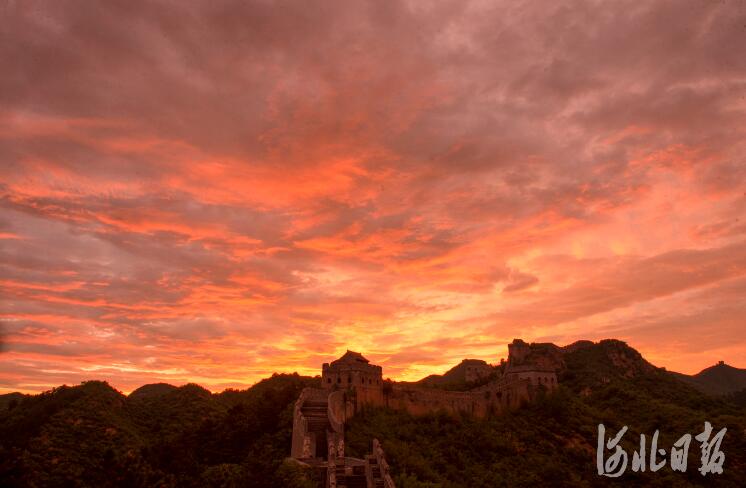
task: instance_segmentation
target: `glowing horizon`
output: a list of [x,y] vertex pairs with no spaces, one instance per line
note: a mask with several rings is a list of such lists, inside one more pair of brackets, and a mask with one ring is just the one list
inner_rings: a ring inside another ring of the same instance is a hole
[[580,340],[621,339],[655,365],[692,375],[720,360],[746,368],[746,122],[746,58],[731,47],[742,44],[744,29],[732,5],[707,2],[550,5],[515,2],[374,3],[236,2],[161,3],[139,6],[20,2],[5,7],[0,60],[9,68],[0,83],[0,391],[35,391],[102,378],[124,392],[153,382],[198,383],[212,391],[247,386],[275,372],[319,374],[321,365],[348,349],[360,351],[393,379],[412,380],[443,372],[466,357],[497,363],[513,338],[564,345]]

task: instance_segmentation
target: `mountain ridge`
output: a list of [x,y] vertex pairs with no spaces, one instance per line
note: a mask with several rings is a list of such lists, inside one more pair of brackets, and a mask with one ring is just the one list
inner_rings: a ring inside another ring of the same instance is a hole
[[[552,343],[530,343],[545,351],[533,354],[543,355],[546,351],[559,352],[564,358],[567,354],[595,347],[606,347],[609,351],[608,359],[613,365],[626,371],[627,375],[635,375],[629,368],[650,370],[655,369],[666,371],[671,375],[709,395],[726,395],[746,389],[746,369],[738,368],[721,361],[714,364],[693,375],[672,371],[654,365],[645,360],[639,352],[625,342],[617,339],[603,339],[597,342],[586,340],[579,340],[564,346],[558,346]],[[402,381],[402,383],[449,389],[465,389],[480,384],[487,378],[492,378],[504,368],[504,362],[497,364],[489,364],[485,359],[465,358],[442,374],[432,374],[415,381]],[[127,396],[133,398],[142,398],[161,395],[185,388],[196,388],[204,393],[216,394],[198,384],[190,383],[178,386],[162,382],[143,384],[131,392]],[[35,395],[19,392],[0,394],[0,411],[12,400],[18,401],[25,397]],[[471,381],[467,378],[466,369],[473,367],[480,368],[483,374],[476,373],[477,378]],[[223,391],[237,391],[232,388]],[[556,356],[552,361],[557,362]]]
[[724,361],[720,361],[716,364],[706,368],[694,375],[688,375],[680,373],[670,372],[680,379],[690,384],[702,392],[712,395],[724,395],[731,394],[746,389],[746,370],[728,365]]
[[[660,444],[669,447],[681,434],[701,432],[704,421],[729,429],[722,447],[728,458],[721,486],[737,486],[746,475],[746,406],[721,395],[707,395],[680,377],[648,363],[640,353],[622,341],[605,340],[560,347],[541,343],[532,353],[547,354],[546,361],[562,360],[558,392],[508,414],[481,420],[465,416],[432,413],[419,417],[382,408],[367,409],[351,420],[345,442],[352,456],[368,452],[370,438],[381,439],[398,487],[526,486],[546,485],[565,478],[558,486],[607,486],[595,471],[596,424],[604,423],[612,432],[629,425],[630,433],[623,444],[631,453],[638,435],[661,431]],[[301,469],[284,461],[290,451],[294,402],[305,387],[320,387],[320,378],[295,375],[273,375],[244,390],[229,389],[215,394],[196,384],[179,385],[147,384],[126,396],[105,382],[91,381],[74,386],[62,386],[37,395],[0,397],[0,478],[0,485],[10,487],[37,486],[101,486],[226,487],[309,488],[317,486]],[[704,481],[693,466],[686,475],[670,472],[631,474],[626,480],[636,485],[699,486]],[[691,449],[690,466],[698,464],[698,450]]]

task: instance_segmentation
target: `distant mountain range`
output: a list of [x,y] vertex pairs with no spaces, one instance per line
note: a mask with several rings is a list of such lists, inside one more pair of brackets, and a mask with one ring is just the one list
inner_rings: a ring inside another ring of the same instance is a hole
[[[660,444],[667,449],[680,435],[700,432],[705,421],[729,430],[721,448],[727,455],[724,474],[717,477],[718,486],[742,487],[746,474],[746,371],[721,363],[692,376],[669,372],[648,363],[638,352],[621,341],[607,340],[595,343],[585,340],[563,348],[544,343],[532,348],[544,363],[558,365],[560,389],[556,394],[506,415],[484,420],[435,414],[418,417],[383,409],[370,409],[353,418],[346,427],[345,442],[351,457],[370,451],[370,438],[381,440],[398,487],[606,486],[608,480],[598,477],[595,466],[596,426],[602,422],[614,433],[626,424],[631,430],[622,443],[630,454],[639,444],[638,435],[661,431]],[[0,394],[0,484],[3,488],[39,486],[151,487],[217,487],[310,488],[318,485],[285,459],[289,455],[294,403],[303,387],[320,385],[320,379],[293,375],[275,375],[245,390],[229,390],[215,394],[193,383],[179,387],[163,383],[144,385],[126,396],[101,381],[91,381],[75,386],[63,386],[38,395]],[[501,373],[502,364],[493,366],[479,360],[465,360],[444,374],[427,377],[417,383],[435,388],[468,389]],[[691,448],[688,473],[675,473],[667,468],[655,473],[628,473],[624,479],[629,485],[696,486],[713,481],[698,474],[699,449]]]
[[[716,365],[709,367],[694,375],[688,375],[676,372],[669,372],[673,376],[682,381],[709,395],[726,395],[746,390],[746,370],[733,367],[721,361]],[[440,388],[458,390],[464,390],[487,381],[500,373],[504,365],[491,365],[482,360],[474,359],[464,359],[463,361],[443,374],[432,374],[414,383],[416,384]],[[563,353],[571,352],[595,345],[590,341],[580,341],[563,348],[557,347],[557,350]],[[643,359],[642,363],[649,368],[655,367]]]
[[730,366],[721,361],[715,365],[705,369],[694,375],[688,375],[671,372],[679,379],[693,386],[699,390],[710,395],[724,395],[734,393],[746,389],[746,369],[741,369]]

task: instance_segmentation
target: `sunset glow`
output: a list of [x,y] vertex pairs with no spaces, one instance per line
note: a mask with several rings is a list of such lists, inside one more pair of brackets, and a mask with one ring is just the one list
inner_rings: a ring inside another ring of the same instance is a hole
[[104,379],[126,393],[147,382],[198,383],[214,391],[247,386],[278,371],[319,375],[321,365],[350,349],[362,352],[389,377],[407,381],[442,372],[466,357],[498,363],[512,338],[567,344],[579,339],[617,338],[626,341],[657,366],[692,374],[720,360],[746,368],[746,58],[743,54],[746,4],[711,2],[585,2],[572,9],[550,2],[343,2],[303,2],[160,2],[131,9],[128,3],[19,2],[1,7],[0,146],[0,391],[38,391],[91,379]]

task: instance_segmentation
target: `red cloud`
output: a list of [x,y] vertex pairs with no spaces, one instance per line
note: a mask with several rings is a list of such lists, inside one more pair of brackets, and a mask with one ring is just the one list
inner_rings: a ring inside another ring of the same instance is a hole
[[[111,2],[77,9],[67,4],[22,2],[6,7],[0,59],[8,74],[0,78],[0,301],[0,390],[35,390],[101,376],[126,391],[150,381],[199,382],[213,388],[247,384],[275,371],[317,372],[319,364],[346,348],[361,349],[402,379],[415,379],[467,356],[496,361],[512,337],[566,339],[619,335],[670,368],[687,370],[726,354],[732,362],[746,361],[746,335],[731,320],[743,271],[744,159],[744,86],[746,59],[735,49],[744,33],[730,6],[706,2],[685,6],[669,3],[551,6],[517,2],[494,7],[456,1],[425,7],[386,3],[329,2],[310,10],[304,2],[289,2],[280,10],[258,2],[223,1],[182,5],[151,4],[132,9]],[[693,323],[730,333],[703,343]],[[676,341],[665,347],[664,330],[677,324]]]

